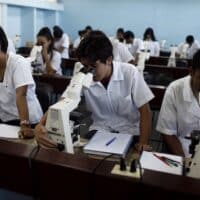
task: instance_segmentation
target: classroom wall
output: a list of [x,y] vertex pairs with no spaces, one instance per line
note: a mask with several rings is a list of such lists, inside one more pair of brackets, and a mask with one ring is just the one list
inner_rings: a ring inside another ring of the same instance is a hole
[[171,44],[177,44],[183,40],[187,34],[193,34],[196,38],[200,40],[200,23],[197,22],[200,17],[200,0],[127,0],[64,0],[64,10],[61,23],[65,31],[74,39],[77,37],[77,31],[84,28],[87,25],[91,25],[95,29],[101,29],[109,35],[113,35],[118,27],[122,27],[127,30],[128,29],[132,30],[135,33],[136,37],[142,37],[145,28],[149,26],[153,27],[155,31],[158,40],[166,39],[168,47]]

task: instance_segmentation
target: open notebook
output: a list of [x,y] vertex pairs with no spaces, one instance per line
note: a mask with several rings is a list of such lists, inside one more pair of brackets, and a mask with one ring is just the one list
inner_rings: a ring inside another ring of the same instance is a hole
[[132,143],[133,137],[133,136],[129,134],[115,133],[106,132],[98,131],[91,139],[88,144],[84,147],[84,152],[86,153],[100,155],[108,155],[113,154],[118,156],[125,157],[131,143]]
[[161,153],[153,152],[149,152],[143,151],[140,160],[142,168],[151,170],[163,172],[173,174],[182,175],[183,169],[183,161],[182,157],[178,156]]

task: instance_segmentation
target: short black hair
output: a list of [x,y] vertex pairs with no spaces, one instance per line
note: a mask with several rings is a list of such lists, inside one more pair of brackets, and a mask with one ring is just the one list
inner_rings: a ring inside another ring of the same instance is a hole
[[0,51],[4,52],[2,53],[7,53],[8,44],[8,40],[6,35],[2,27],[0,27]]
[[117,31],[117,33],[121,33],[124,34],[124,29],[122,28],[118,28]]
[[79,30],[78,33],[78,34],[81,38],[86,32],[86,30]]
[[185,43],[192,44],[194,41],[194,39],[193,35],[188,35],[185,40],[187,42]]
[[87,59],[93,63],[94,63],[98,60],[99,60],[104,63],[106,63],[106,60],[111,56],[113,56],[113,48],[111,43],[107,36],[102,32],[98,30],[94,31],[93,31],[86,37],[81,41],[78,48],[76,52],[77,56],[79,59],[83,58]]
[[88,24],[85,28],[86,32],[87,30],[92,31],[92,27],[89,25]]
[[200,70],[200,49],[194,54],[192,62],[192,68],[195,72],[195,70]]
[[131,31],[126,31],[124,34],[124,38],[126,39],[133,38],[135,37],[134,33]]
[[53,32],[54,38],[61,38],[63,34],[63,30],[58,26],[54,26],[53,28]]

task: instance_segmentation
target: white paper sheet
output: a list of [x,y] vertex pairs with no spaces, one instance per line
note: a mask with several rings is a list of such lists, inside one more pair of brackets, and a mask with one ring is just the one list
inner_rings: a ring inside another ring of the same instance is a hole
[[[154,152],[149,152],[143,151],[142,155],[140,160],[142,168],[157,171],[164,172],[173,174],[182,175],[182,170],[183,166],[182,157],[178,156],[177,156],[166,154]],[[163,156],[170,159],[180,162],[181,163],[177,166],[173,166],[165,164],[164,162],[155,156],[155,155],[159,156]]]
[[13,126],[4,124],[0,124],[0,138],[5,138],[14,139],[18,139],[19,137],[18,133],[20,129],[20,127],[18,126]]

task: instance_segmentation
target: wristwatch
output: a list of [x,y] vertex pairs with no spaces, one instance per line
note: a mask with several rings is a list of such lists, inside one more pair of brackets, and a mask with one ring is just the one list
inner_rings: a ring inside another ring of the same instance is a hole
[[20,122],[20,126],[24,126],[22,125],[29,126],[30,125],[30,121],[28,120],[23,120],[21,121]]

